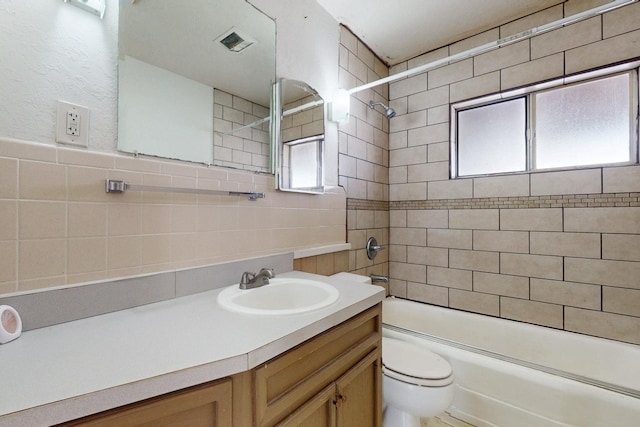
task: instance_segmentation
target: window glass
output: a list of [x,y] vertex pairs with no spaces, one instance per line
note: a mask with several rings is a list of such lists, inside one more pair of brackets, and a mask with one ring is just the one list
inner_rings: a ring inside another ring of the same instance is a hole
[[630,79],[628,73],[611,77],[551,90],[535,94],[535,115],[536,119],[535,142],[535,165],[537,169],[590,165],[623,162],[630,161],[629,139],[630,133],[630,107],[629,103]]
[[522,171],[526,170],[526,102],[524,97],[457,112],[458,129],[457,140],[457,175],[461,176]]

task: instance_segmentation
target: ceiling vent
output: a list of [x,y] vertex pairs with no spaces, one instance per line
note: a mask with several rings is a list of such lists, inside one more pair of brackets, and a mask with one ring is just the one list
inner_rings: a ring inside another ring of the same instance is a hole
[[229,50],[233,52],[238,53],[242,51],[257,42],[252,38],[241,31],[234,27],[224,33],[215,40],[223,45]]

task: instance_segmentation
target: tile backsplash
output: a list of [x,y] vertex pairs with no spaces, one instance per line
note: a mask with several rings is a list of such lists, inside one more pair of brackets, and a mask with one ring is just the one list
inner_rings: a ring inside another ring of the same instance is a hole
[[[343,243],[345,238],[346,204],[343,190],[335,187],[322,196],[276,192],[271,175],[145,158],[136,158],[0,138],[0,215],[3,225],[0,231],[0,295],[57,286],[186,268],[293,251],[297,249]],[[133,184],[206,189],[265,192],[266,198],[253,201],[244,198],[176,193],[127,191],[123,194],[105,193],[105,179],[123,180]]]

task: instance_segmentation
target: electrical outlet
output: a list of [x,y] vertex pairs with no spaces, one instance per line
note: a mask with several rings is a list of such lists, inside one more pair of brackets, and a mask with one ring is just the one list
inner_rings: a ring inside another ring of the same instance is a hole
[[56,142],[86,147],[88,147],[89,125],[89,108],[62,101],[58,101],[57,110]]

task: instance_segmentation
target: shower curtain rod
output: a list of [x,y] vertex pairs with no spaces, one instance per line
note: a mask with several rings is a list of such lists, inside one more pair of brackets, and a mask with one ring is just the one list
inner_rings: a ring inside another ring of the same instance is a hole
[[496,41],[487,43],[479,46],[411,69],[347,90],[348,93],[351,94],[383,84],[388,83],[435,68],[450,62],[453,62],[508,45],[570,24],[590,18],[609,11],[639,1],[637,0],[616,0],[611,2],[565,18],[521,32],[511,36],[505,37]]

